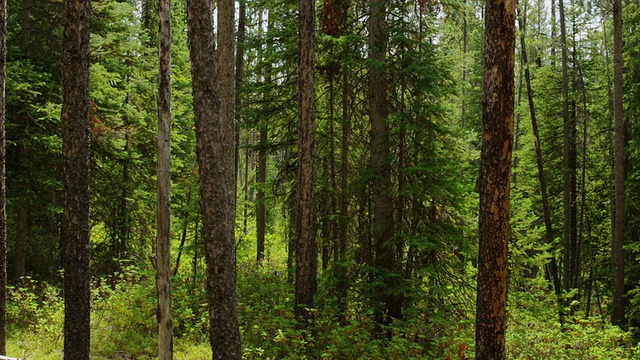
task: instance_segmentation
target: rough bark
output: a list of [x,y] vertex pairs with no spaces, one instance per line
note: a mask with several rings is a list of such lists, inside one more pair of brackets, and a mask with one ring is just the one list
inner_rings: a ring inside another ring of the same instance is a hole
[[202,232],[207,263],[207,281],[210,329],[210,341],[212,348],[212,359],[241,359],[241,341],[239,333],[236,285],[236,263],[234,225],[235,211],[235,195],[234,154],[235,150],[233,124],[224,123],[221,108],[219,77],[217,66],[218,59],[214,44],[213,23],[213,3],[207,0],[189,0],[187,4],[187,14],[196,127],[196,141],[200,179],[200,192],[203,224]]
[[[562,284],[565,295],[571,291],[575,268],[571,265],[574,263],[575,246],[577,238],[576,223],[576,179],[575,142],[575,118],[570,114],[568,80],[568,54],[566,36],[566,26],[564,6],[563,0],[559,0],[558,4],[560,20],[560,30],[562,81],[562,91],[563,107],[562,111],[563,121],[563,216],[564,220],[563,225],[563,278]],[[570,301],[565,297],[565,307]]]
[[0,354],[6,355],[6,327],[7,317],[6,313],[7,297],[7,240],[6,235],[7,231],[6,210],[6,188],[5,184],[6,170],[6,139],[5,134],[6,110],[5,84],[6,84],[7,22],[7,4],[6,0],[0,0]]
[[[244,75],[245,40],[246,36],[246,0],[239,0],[239,14],[237,35],[236,42],[235,69],[235,115],[238,119],[242,106],[242,97],[238,95],[240,92]],[[236,126],[235,135],[235,172],[237,177],[240,173],[240,155],[239,151],[240,137],[240,128]],[[247,210],[247,206],[245,203],[245,211]],[[245,187],[247,186],[247,182],[245,180]],[[246,223],[246,214],[244,220]]]
[[268,138],[266,124],[264,124],[260,130],[259,139],[258,159],[257,180],[258,186],[256,196],[256,228],[257,246],[256,259],[259,264],[264,260],[265,252],[266,215],[265,192],[264,190],[266,181],[267,162],[267,156],[266,149]]
[[625,217],[625,129],[623,114],[623,61],[622,52],[623,48],[622,31],[622,0],[614,0],[613,16],[614,28],[614,92],[613,96],[614,112],[615,150],[615,203],[614,228],[612,244],[613,292],[613,299],[611,320],[614,325],[626,325],[625,314],[624,261]]
[[[28,191],[22,190],[17,205],[16,235],[14,241],[13,266],[13,272],[12,277],[14,281],[18,281],[26,272],[26,255],[27,243],[29,236],[29,200],[27,195]],[[21,0],[20,24],[21,28],[20,39],[20,51],[23,56],[30,57],[31,29],[31,0]],[[28,149],[24,142],[17,143],[18,161],[18,167],[23,171],[27,171],[29,158]],[[22,121],[28,121],[28,119],[22,119]]]
[[388,280],[396,265],[393,238],[395,231],[395,224],[393,214],[393,185],[391,181],[391,171],[389,149],[389,142],[387,86],[388,81],[385,68],[387,39],[386,30],[386,11],[387,5],[385,0],[371,0],[369,4],[370,13],[369,20],[369,58],[372,63],[369,73],[369,98],[370,106],[369,113],[371,129],[370,136],[371,165],[373,172],[371,192],[373,212],[372,226],[375,273],[373,277],[383,276],[384,281],[374,289],[377,305],[375,311],[376,322],[381,325],[390,323],[392,319],[401,317],[401,303],[390,289]]
[[505,359],[506,304],[507,296],[507,255],[509,228],[510,186],[510,174],[512,157],[514,109],[514,61],[515,39],[515,0],[490,0],[486,4],[484,66],[484,86],[482,125],[482,142],[480,175],[478,184],[480,192],[478,270],[476,314],[476,359]]
[[[29,201],[26,190],[19,195],[17,207],[16,232],[14,240],[13,263],[13,270],[12,279],[16,282],[23,276],[26,274],[26,255],[27,243],[29,236],[29,224],[30,220]],[[18,143],[18,164],[22,169],[26,169],[27,159],[26,152],[27,154],[26,148],[23,142]]]
[[316,221],[314,211],[314,165],[315,143],[315,91],[314,87],[315,5],[315,0],[299,0],[299,48],[298,85],[299,89],[298,116],[299,121],[298,132],[298,168],[297,172],[298,228],[298,239],[296,251],[295,316],[304,327],[313,323],[313,318],[314,297],[317,287],[317,259],[316,236]]
[[170,204],[171,170],[170,156],[171,150],[171,23],[170,0],[158,0],[159,71],[158,97],[157,172],[157,233],[156,252],[157,276],[156,280],[158,299],[157,319],[158,323],[158,358],[162,360],[169,360],[173,358],[173,352],[171,286],[171,249]]
[[90,339],[90,229],[89,225],[90,141],[89,92],[89,41],[90,33],[89,28],[91,0],[67,0],[63,46],[63,94],[62,115],[64,206],[61,229],[62,258],[64,273],[64,296],[65,310],[64,333],[64,359],[69,360],[89,359]]

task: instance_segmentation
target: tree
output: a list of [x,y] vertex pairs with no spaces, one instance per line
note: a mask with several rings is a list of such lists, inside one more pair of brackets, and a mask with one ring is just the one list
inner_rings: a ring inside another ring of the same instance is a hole
[[[568,56],[565,11],[563,0],[559,0],[558,4],[560,20],[560,37],[562,60],[561,58],[562,78],[562,91],[563,143],[563,254],[563,289],[566,296],[576,284],[572,281],[576,276],[578,270],[576,266],[577,246],[576,216],[576,132],[575,117],[570,114],[570,109],[568,69]],[[565,300],[565,307],[568,303],[568,297]]]
[[487,2],[485,23],[484,78],[483,86],[484,90],[482,120],[482,142],[480,172],[478,187],[480,194],[477,295],[476,309],[476,359],[505,359],[506,306],[507,296],[507,278],[510,193],[510,173],[512,156],[514,103],[515,0],[494,0]]
[[6,312],[7,298],[7,240],[6,195],[5,179],[6,175],[6,152],[5,147],[6,139],[5,135],[6,107],[5,91],[6,77],[6,62],[7,50],[6,46],[7,30],[7,4],[6,0],[0,0],[0,354],[6,354],[6,328],[7,316]]
[[625,297],[624,264],[625,216],[625,126],[623,114],[623,64],[622,15],[622,0],[614,0],[613,4],[614,46],[614,92],[613,96],[614,110],[615,152],[615,196],[614,225],[612,241],[613,293],[613,300],[611,320],[614,325],[625,325]]
[[90,339],[90,239],[89,212],[90,194],[89,190],[90,174],[90,130],[91,122],[89,116],[89,41],[90,35],[89,26],[91,6],[91,0],[66,0],[65,28],[63,38],[63,82],[62,127],[63,149],[64,208],[61,229],[62,257],[64,273],[64,300],[65,306],[64,329],[64,359],[71,360],[89,359]]
[[157,223],[156,258],[157,276],[156,280],[158,296],[158,358],[164,360],[169,360],[173,358],[173,336],[171,292],[171,237],[170,214],[171,164],[170,158],[171,152],[171,23],[170,0],[158,0],[159,48],[158,52],[159,64],[158,97],[157,172]]
[[295,314],[297,319],[305,326],[310,324],[313,320],[314,297],[317,287],[317,259],[316,236],[316,223],[314,211],[314,168],[315,146],[315,115],[314,62],[315,0],[299,0],[299,47],[298,86],[299,90],[298,107],[298,168],[297,172],[298,228],[298,238],[296,252]]
[[242,354],[239,330],[236,287],[235,221],[235,153],[233,124],[225,124],[221,113],[219,77],[217,66],[218,58],[215,50],[213,28],[213,3],[207,0],[190,0],[187,4],[187,15],[190,52],[198,163],[200,179],[200,195],[203,225],[202,234],[205,246],[205,255],[207,262],[207,288],[209,308],[210,340],[213,352],[213,359],[240,359]]
[[[372,281],[379,283],[375,288],[375,299],[377,303],[375,312],[376,322],[381,325],[391,323],[392,318],[401,318],[401,302],[388,288],[388,282],[393,280],[391,274],[396,266],[395,251],[393,244],[395,228],[392,197],[393,187],[391,180],[391,159],[389,153],[389,135],[388,118],[389,112],[387,96],[386,56],[387,48],[386,20],[387,12],[386,0],[370,0],[369,5],[369,57],[371,64],[369,71],[369,114],[371,130],[370,134],[370,158],[373,175],[371,191],[373,212],[372,227],[375,272],[372,276]],[[386,279],[381,282],[374,280],[379,277]]]

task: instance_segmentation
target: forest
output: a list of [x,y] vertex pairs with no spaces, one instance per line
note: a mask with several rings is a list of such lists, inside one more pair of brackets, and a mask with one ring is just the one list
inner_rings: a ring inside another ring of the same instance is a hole
[[16,359],[449,359],[640,359],[640,2],[629,0],[0,0],[0,227],[0,353]]

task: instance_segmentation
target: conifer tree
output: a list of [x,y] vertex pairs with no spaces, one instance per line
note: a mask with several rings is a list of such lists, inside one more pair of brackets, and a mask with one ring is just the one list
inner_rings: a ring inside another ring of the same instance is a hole
[[90,64],[89,51],[89,24],[91,8],[91,0],[66,0],[65,28],[63,39],[63,93],[62,116],[64,199],[64,209],[61,228],[62,258],[64,273],[64,294],[65,310],[64,333],[64,360],[88,360],[90,345],[90,240],[89,213],[90,195],[89,191],[90,171],[90,130],[91,122],[89,116],[89,68]]
[[506,327],[507,278],[510,194],[511,181],[510,176],[512,155],[514,108],[515,11],[516,5],[515,0],[491,0],[487,2],[485,23],[484,78],[483,86],[484,90],[482,119],[482,142],[480,172],[478,187],[480,194],[477,295],[476,308],[476,360],[506,359],[505,337]]

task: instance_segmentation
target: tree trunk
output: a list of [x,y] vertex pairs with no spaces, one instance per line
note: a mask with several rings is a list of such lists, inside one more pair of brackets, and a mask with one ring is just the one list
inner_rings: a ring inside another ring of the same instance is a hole
[[157,166],[157,239],[156,249],[158,308],[157,314],[158,328],[158,358],[162,360],[169,360],[173,358],[173,352],[171,286],[171,251],[170,203],[171,171],[170,155],[171,151],[171,22],[170,0],[158,0],[159,48],[158,54],[159,62],[158,102]]
[[315,91],[314,87],[315,5],[315,0],[299,0],[299,62],[298,75],[299,94],[298,161],[297,185],[298,191],[298,240],[296,254],[295,312],[297,320],[304,326],[310,326],[313,321],[313,314],[311,310],[314,306],[313,298],[317,288],[317,266],[316,225],[314,209],[314,166],[315,144]]
[[199,166],[201,203],[203,224],[202,228],[207,264],[207,282],[212,359],[241,359],[241,341],[239,333],[236,285],[236,263],[234,225],[235,210],[234,139],[233,123],[229,124],[222,121],[230,119],[221,115],[221,107],[219,77],[217,66],[218,61],[214,43],[213,22],[213,3],[207,0],[189,0],[187,4],[187,14],[194,102],[194,111],[196,123],[196,142]]
[[64,206],[61,229],[62,258],[64,273],[64,296],[65,310],[64,333],[64,360],[78,360],[89,359],[90,339],[90,231],[89,223],[90,195],[89,189],[90,177],[90,128],[91,122],[89,116],[89,45],[90,35],[89,26],[91,7],[91,0],[66,0],[65,28],[63,38],[63,92],[62,117]]
[[258,161],[257,181],[256,206],[256,229],[257,245],[256,260],[259,265],[264,261],[265,253],[266,214],[265,193],[264,189],[266,181],[267,159],[266,149],[268,138],[267,125],[265,120],[260,130],[259,138]]
[[486,6],[485,35],[484,95],[483,100],[482,133],[482,143],[479,185],[480,194],[479,227],[476,334],[476,358],[481,360],[488,359],[505,359],[506,306],[507,294],[507,277],[510,193],[510,175],[512,155],[514,110],[514,85],[515,17],[516,0],[490,0]]
[[[237,119],[236,122],[240,123],[240,113],[243,105],[242,96],[240,96],[244,74],[245,41],[246,35],[246,0],[239,0],[239,12],[238,27],[236,43],[235,68],[235,115]],[[238,126],[235,131],[235,171],[237,178],[240,174],[240,127]],[[244,215],[243,219],[244,223],[244,233],[246,236],[247,226],[247,216],[248,208],[246,200],[248,190],[247,179],[247,175],[245,171],[244,182],[245,192]],[[245,170],[247,166],[245,164]]]
[[[26,189],[19,194],[17,205],[16,232],[14,243],[13,266],[13,273],[12,277],[14,281],[18,281],[22,276],[26,275],[26,259],[27,243],[29,238],[30,220],[29,200]],[[19,142],[17,146],[18,158],[18,167],[23,171],[27,171],[28,167],[28,150],[24,142]]]
[[613,292],[613,299],[611,320],[613,324],[622,326],[626,324],[625,315],[624,262],[625,218],[625,129],[623,114],[623,60],[622,53],[623,49],[622,32],[622,0],[614,0],[613,16],[614,28],[614,94],[613,98],[614,108],[615,154],[615,203],[614,228],[612,244]]
[[[24,190],[20,193],[17,204],[16,235],[14,241],[13,268],[13,273],[12,277],[15,282],[26,274],[26,255],[27,243],[29,236],[29,222],[30,216],[28,192]],[[20,39],[20,51],[23,56],[29,57],[30,53],[31,33],[31,0],[22,0],[21,4],[20,21],[21,30]],[[18,168],[23,171],[27,171],[29,158],[28,149],[23,141],[17,144]]]
[[[393,318],[400,318],[402,310],[401,304],[390,283],[396,265],[394,240],[395,224],[393,213],[393,185],[391,181],[391,161],[389,153],[388,104],[387,96],[386,53],[387,41],[386,26],[387,7],[386,0],[370,0],[369,5],[370,12],[369,21],[369,58],[372,64],[369,70],[369,97],[370,107],[369,112],[371,128],[370,138],[371,165],[373,172],[371,193],[373,210],[372,229],[374,256],[374,272],[371,280],[380,284],[375,286],[374,293],[376,304],[374,308],[374,317],[378,325],[390,324]],[[382,282],[375,279],[382,277]]]
[[6,138],[5,134],[6,110],[5,83],[6,84],[7,22],[7,4],[6,0],[0,0],[0,354],[6,355],[6,328],[7,316],[6,312],[7,298],[7,247],[6,194],[6,188],[5,184],[6,170]]
[[[258,158],[258,166],[256,180],[257,185],[256,200],[256,258],[258,265],[264,261],[265,253],[266,217],[265,191],[267,168],[267,150],[269,121],[266,116],[260,119]],[[271,65],[267,63],[265,67],[264,81],[267,85],[271,84],[272,76],[272,70]],[[267,14],[267,25],[266,32],[269,33],[272,23],[271,14]],[[265,53],[269,54],[272,46],[272,41],[267,40]]]
[[[575,218],[575,163],[575,158],[573,157],[575,145],[575,122],[570,114],[568,88],[568,68],[565,16],[563,0],[559,0],[560,31],[561,35],[562,73],[563,123],[563,137],[564,141],[563,150],[563,179],[564,183],[563,198],[563,212],[564,216],[563,231],[563,288],[565,295],[569,293],[571,289],[571,280],[573,276],[573,255],[572,247],[575,242],[576,229]],[[565,299],[565,307],[568,303],[568,299]]]

